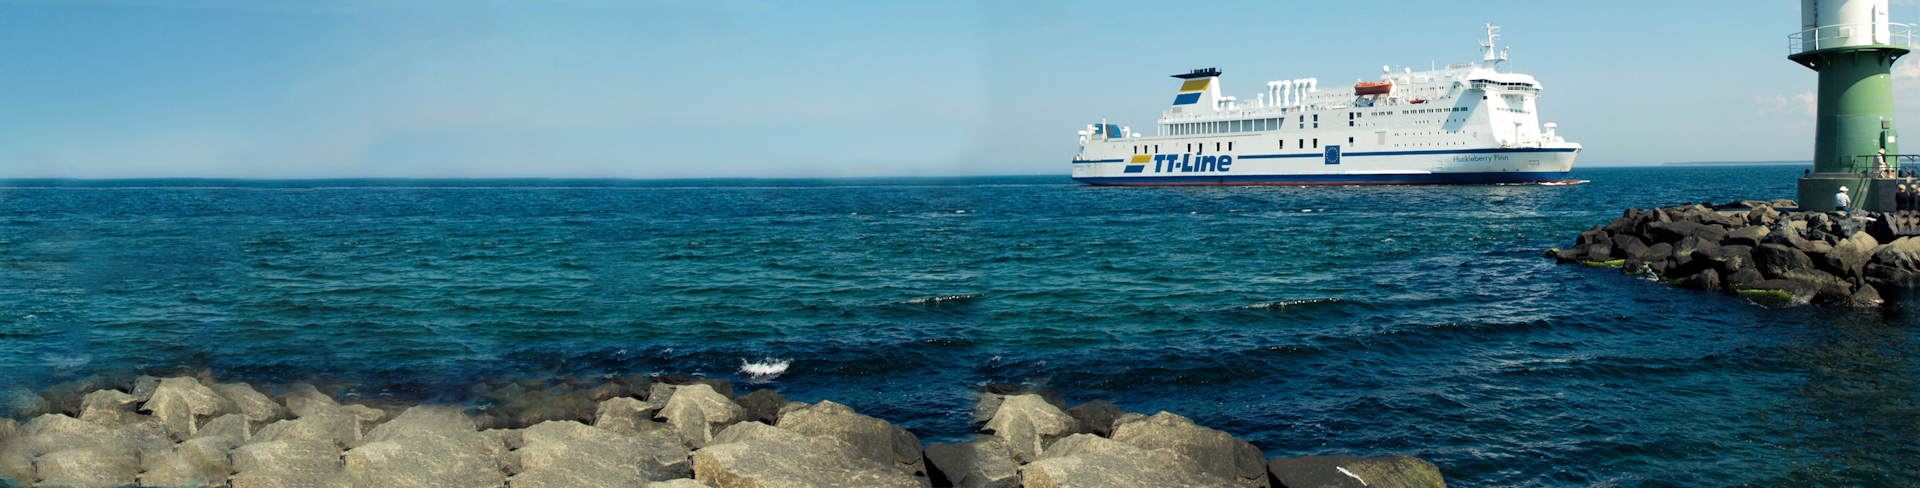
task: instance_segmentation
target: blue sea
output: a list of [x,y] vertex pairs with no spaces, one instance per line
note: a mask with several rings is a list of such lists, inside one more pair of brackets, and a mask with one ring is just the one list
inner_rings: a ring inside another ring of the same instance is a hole
[[[800,401],[833,400],[904,426],[931,443],[969,437],[973,392],[983,384],[1014,383],[1061,390],[1071,403],[1102,398],[1135,412],[1172,411],[1249,440],[1270,456],[1407,454],[1434,461],[1454,486],[1915,486],[1920,482],[1920,385],[1914,297],[1894,296],[1883,310],[1768,309],[1730,295],[1677,289],[1609,269],[1559,265],[1539,255],[1633,208],[1791,197],[1801,166],[1581,168],[1578,185],[1261,188],[1117,188],[1077,185],[1063,176],[804,180],[26,180],[0,181],[0,387],[35,388],[105,370],[165,366],[207,368],[223,378],[270,383],[330,378],[351,381],[364,394],[461,403],[468,386],[491,377],[692,373],[733,379],[742,391],[765,387]],[[741,366],[770,360],[791,362],[777,377],[749,378]]]

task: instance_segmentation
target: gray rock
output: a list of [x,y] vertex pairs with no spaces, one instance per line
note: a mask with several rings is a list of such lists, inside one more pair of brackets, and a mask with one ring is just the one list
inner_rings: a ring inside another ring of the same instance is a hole
[[1771,232],[1772,229],[1759,225],[1743,227],[1729,231],[1726,237],[1721,243],[1724,245],[1741,245],[1751,247],[1759,245]]
[[1636,236],[1627,234],[1614,235],[1611,241],[1612,246],[1615,251],[1615,257],[1622,258],[1633,258],[1637,259],[1643,257],[1648,249],[1648,247],[1643,240]]
[[922,481],[899,469],[869,459],[853,446],[828,436],[808,436],[775,427],[742,429],[753,434],[740,436],[745,440],[713,444],[692,454],[692,462],[696,480],[717,488],[789,487],[793,488],[834,487],[916,488],[925,486]]
[[1741,268],[1725,275],[1723,279],[1723,286],[1735,289],[1743,285],[1767,279],[1756,268]]
[[[138,477],[140,484],[148,486],[218,486],[227,484],[231,470],[229,455],[230,446],[224,438],[201,438],[187,441],[175,446],[173,451],[144,458],[143,472]],[[232,417],[241,420],[244,425],[244,418]]]
[[1884,304],[1885,301],[1873,286],[1859,286],[1844,304],[1851,307],[1878,307]]
[[936,485],[964,488],[1018,488],[1021,483],[1018,471],[1019,465],[1015,463],[1004,439],[994,436],[981,436],[970,442],[931,445],[926,448],[925,455],[931,473],[935,473]]
[[595,415],[594,426],[625,435],[633,435],[661,430],[672,430],[671,425],[651,420],[652,415],[646,403],[627,397],[620,397],[606,400],[600,403]]
[[268,425],[256,433],[256,437],[271,437],[266,433],[271,429],[293,429],[325,433],[337,447],[357,446],[361,438],[371,424],[385,418],[385,413],[363,405],[342,405],[334,402],[332,398],[310,387],[297,388],[279,397],[288,410],[295,418],[293,422],[283,420]]
[[1314,456],[1297,458],[1277,458],[1268,464],[1268,471],[1285,487],[1390,488],[1445,488],[1444,479],[1436,466],[1426,461],[1407,456],[1397,456],[1385,458],[1367,458],[1348,456]]
[[1680,280],[1677,284],[1681,287],[1702,290],[1718,290],[1722,288],[1722,284],[1718,272],[1713,269],[1705,269]]
[[140,467],[139,458],[120,450],[95,447],[77,447],[48,453],[35,459],[34,464],[39,486],[110,487],[133,485]]
[[343,469],[346,479],[356,486],[409,487],[439,486],[484,488],[501,486],[505,478],[486,437],[479,434],[473,421],[458,408],[449,406],[417,406],[408,409],[396,418],[373,428],[361,439],[361,443],[343,455]]
[[1007,396],[984,428],[1007,440],[1010,449],[1016,460],[1024,463],[1033,461],[1054,441],[1071,435],[1077,430],[1078,422],[1055,406],[1038,395],[1027,394]]
[[259,424],[279,420],[285,417],[285,410],[283,406],[245,383],[233,383],[220,385],[219,393],[233,404],[237,413],[243,414],[248,421]]
[[730,399],[715,392],[711,386],[704,384],[689,384],[676,387],[665,407],[656,414],[656,418],[664,419],[678,431],[689,447],[697,448],[705,446],[717,429],[745,419],[745,410]]
[[651,378],[647,396],[648,404],[656,411],[664,408],[673,393],[679,386],[690,385],[707,385],[714,391],[727,398],[734,398],[734,390],[729,380],[685,375],[664,375]]
[[771,438],[781,438],[790,431],[755,421],[748,421],[731,425],[719,433],[710,441],[709,446],[728,443],[743,442]]
[[1765,276],[1779,278],[1791,271],[1813,269],[1813,262],[1809,257],[1798,249],[1783,244],[1767,243],[1754,249],[1753,255],[1756,266]]
[[140,375],[135,380],[131,394],[135,397],[136,401],[142,403],[148,401],[161,383],[163,379],[159,377],[144,375]]
[[1659,222],[1648,225],[1646,233],[1649,238],[1655,242],[1664,242],[1669,243],[1676,242],[1686,237],[1694,235],[1702,225],[1694,222],[1678,221],[1676,222]]
[[741,397],[735,398],[735,402],[744,408],[748,419],[770,424],[777,424],[780,418],[779,411],[790,402],[776,392],[765,389],[760,389]]
[[1643,253],[1642,260],[1649,262],[1658,262],[1670,258],[1673,253],[1673,244],[1663,242],[1651,245],[1645,253]]
[[98,390],[84,396],[81,403],[79,419],[111,427],[138,422],[153,421],[151,418],[134,412],[134,396],[117,390]]
[[1062,410],[1067,409],[1064,397],[1057,390],[1046,388],[1032,388],[1019,385],[1002,383],[988,385],[982,388],[975,405],[974,422],[985,422],[991,419],[998,410],[1001,402],[1008,396],[1017,395],[1039,395],[1049,403]]
[[1871,235],[1864,233],[1857,233],[1833,245],[1832,251],[1825,253],[1823,262],[1816,262],[1816,265],[1824,265],[1825,270],[1843,279],[1856,279],[1863,276],[1864,267],[1873,256],[1879,244]]
[[[234,449],[229,453],[234,473],[229,479],[233,488],[258,488],[297,486],[306,487],[345,487],[351,484],[343,477],[343,465],[339,446],[325,432],[305,431],[308,436],[294,436],[295,430],[289,430],[283,435],[266,435],[276,425],[299,425],[297,421],[281,421],[269,425],[254,442]],[[274,440],[259,440],[270,437]]]
[[1024,488],[1109,488],[1118,487],[1239,488],[1244,485],[1204,472],[1193,460],[1172,451],[1142,449],[1125,443],[1087,434],[1077,434],[1056,442],[1040,459],[1021,467]]
[[227,449],[248,443],[252,440],[251,429],[251,424],[243,414],[227,414],[213,419],[201,427],[193,439],[216,439],[209,442],[222,442]]
[[10,418],[0,418],[0,444],[3,444],[12,439],[21,435],[23,431],[18,422]]
[[1068,409],[1066,413],[1077,420],[1078,426],[1077,433],[1091,433],[1105,437],[1111,434],[1114,420],[1121,415],[1127,413],[1118,407],[1104,400],[1096,399]]
[[925,474],[925,468],[921,453],[922,445],[916,436],[883,420],[855,412],[852,408],[830,401],[822,401],[809,407],[792,410],[783,414],[777,427],[805,435],[832,437],[853,446],[868,458],[917,474]]
[[1203,471],[1224,478],[1236,481],[1244,486],[1262,488],[1270,486],[1266,474],[1265,458],[1259,449],[1222,431],[1196,425],[1186,417],[1162,411],[1142,421],[1128,423],[1114,428],[1112,439],[1145,449],[1157,449],[1173,451],[1195,461]]
[[625,435],[571,421],[549,421],[521,430],[523,446],[518,451],[520,471],[507,481],[516,488],[587,486],[634,486],[649,482],[690,477],[691,471],[687,453],[677,438],[660,431],[639,435]]
[[1698,250],[1694,254],[1695,258],[1713,262],[1715,268],[1725,276],[1743,268],[1753,267],[1753,260],[1750,247],[1742,245],[1727,245]]

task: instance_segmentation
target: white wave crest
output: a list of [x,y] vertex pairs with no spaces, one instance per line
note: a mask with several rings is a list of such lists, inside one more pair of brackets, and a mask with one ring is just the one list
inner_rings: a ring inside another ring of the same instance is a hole
[[787,371],[790,365],[791,360],[779,360],[771,358],[766,358],[758,362],[752,362],[742,359],[741,373],[748,375],[748,380],[755,383],[769,381]]

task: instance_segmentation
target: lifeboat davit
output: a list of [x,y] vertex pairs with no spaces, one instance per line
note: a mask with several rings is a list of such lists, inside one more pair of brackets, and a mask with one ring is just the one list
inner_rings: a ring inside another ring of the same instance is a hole
[[1393,84],[1389,81],[1384,81],[1380,82],[1359,82],[1355,87],[1355,92],[1357,96],[1380,95],[1389,94],[1392,90]]

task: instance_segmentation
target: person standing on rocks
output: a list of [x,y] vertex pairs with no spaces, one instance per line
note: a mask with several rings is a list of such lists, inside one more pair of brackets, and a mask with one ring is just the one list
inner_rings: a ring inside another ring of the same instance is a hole
[[1847,212],[1851,210],[1850,205],[1850,199],[1847,193],[1848,189],[1847,187],[1841,186],[1835,196],[1836,210],[1840,212]]

